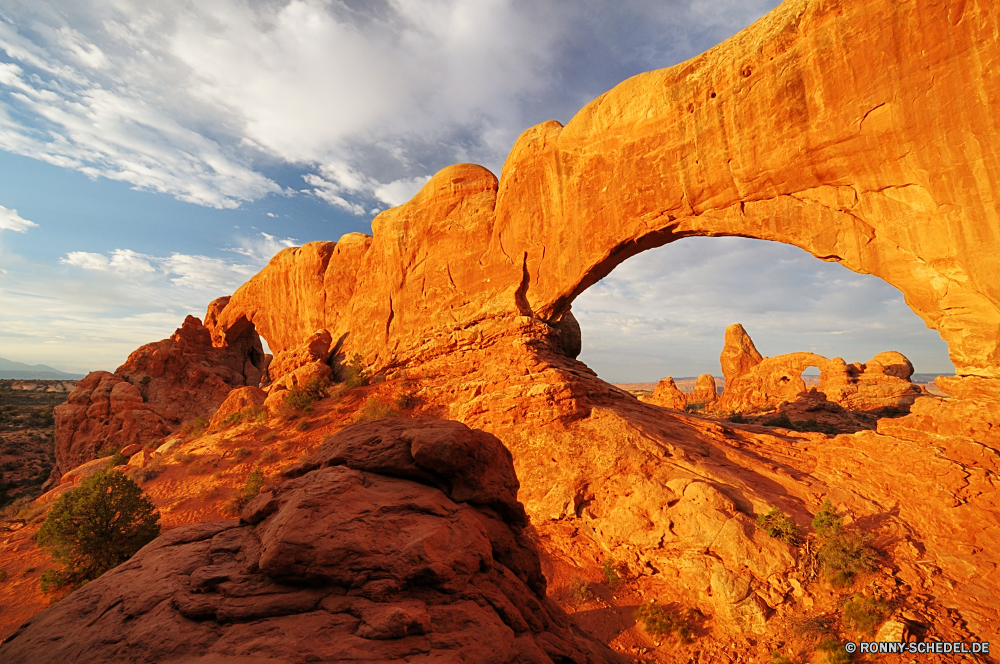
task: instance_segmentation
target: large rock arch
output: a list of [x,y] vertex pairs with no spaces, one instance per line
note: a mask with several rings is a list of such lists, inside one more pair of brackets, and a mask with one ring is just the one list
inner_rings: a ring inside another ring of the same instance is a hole
[[374,365],[387,366],[427,349],[429,341],[478,324],[488,317],[522,315],[557,324],[577,295],[635,253],[684,237],[736,235],[794,244],[822,259],[878,276],[901,290],[912,309],[943,336],[959,374],[1000,378],[1000,218],[995,198],[1000,170],[1000,73],[996,62],[998,17],[987,3],[958,0],[937,3],[789,0],[745,31],[689,62],[629,79],[585,107],[564,127],[549,121],[526,131],[511,150],[500,181],[480,166],[460,165],[441,170],[409,203],[382,213],[373,223],[374,237],[286,251],[241,290],[219,317],[220,330],[240,319],[283,321],[258,326],[277,352],[290,348],[323,326]]

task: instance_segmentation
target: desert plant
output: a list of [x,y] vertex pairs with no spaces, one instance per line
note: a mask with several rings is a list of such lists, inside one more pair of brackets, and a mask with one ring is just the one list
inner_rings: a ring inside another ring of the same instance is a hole
[[146,544],[160,534],[159,513],[135,482],[117,470],[105,470],[85,479],[79,488],[70,490],[58,499],[37,534],[37,543],[50,549],[54,559],[64,567],[60,570],[46,570],[43,591],[48,592],[58,587],[77,584],[95,579],[108,570],[127,560]]
[[757,515],[756,520],[757,527],[766,532],[770,537],[778,539],[789,544],[797,544],[799,539],[797,527],[778,508],[774,507],[765,514],[761,514]]
[[799,664],[797,661],[775,650],[776,651],[772,651],[771,656],[770,664]]
[[8,574],[7,570],[0,570],[0,582],[4,581],[8,578]]
[[143,447],[144,450],[154,450],[163,444],[162,439],[150,439]]
[[179,463],[183,464],[187,464],[197,459],[197,455],[187,452],[179,451],[173,454],[173,458]]
[[196,438],[202,435],[206,430],[208,423],[208,419],[202,415],[192,420],[185,422],[182,426],[181,431],[182,435],[190,439]]
[[570,595],[574,601],[579,602],[587,601],[592,596],[589,588],[589,584],[586,579],[575,575],[570,581],[569,586]]
[[822,640],[816,647],[818,651],[825,653],[824,664],[848,664],[851,660],[851,656],[846,651],[842,643],[834,637],[829,637]]
[[736,412],[734,411],[729,414],[727,420],[732,423],[742,424],[746,424],[750,422],[742,413]]
[[358,421],[371,421],[391,417],[398,417],[400,414],[391,404],[383,402],[374,397],[370,397],[365,403],[357,420]]
[[109,467],[113,467],[120,466],[127,464],[129,458],[120,452],[116,450],[112,456]]
[[128,471],[127,476],[136,482],[142,484],[158,476],[162,471],[162,467],[159,463],[147,465],[146,467],[141,467],[134,468]]
[[842,516],[836,512],[829,500],[825,500],[812,522],[820,542],[817,557],[826,578],[833,586],[843,588],[852,585],[857,575],[877,569],[878,554],[870,545],[870,537],[864,533],[845,531],[843,527]]
[[363,367],[363,361],[362,356],[356,352],[344,366],[344,384],[351,389],[369,384],[369,380]]
[[261,489],[265,483],[265,475],[259,468],[255,468],[248,476],[243,487],[223,506],[222,511],[227,514],[235,516],[255,497],[259,494]]
[[771,427],[779,427],[789,429],[795,429],[794,425],[786,413],[781,413],[774,417],[767,418],[762,421],[763,425]]
[[613,590],[624,584],[624,579],[620,573],[621,567],[609,561],[604,561],[601,566],[608,588]]
[[309,429],[310,423],[307,417],[303,417],[295,424],[295,430],[301,432],[305,431]]
[[845,624],[858,631],[873,635],[876,629],[890,614],[892,606],[887,602],[871,597],[855,594],[843,604],[843,616]]
[[693,641],[693,627],[699,613],[693,609],[687,609],[678,613],[671,612],[654,600],[649,600],[641,605],[635,614],[636,620],[642,624],[646,632],[656,641],[661,641],[675,633],[683,643]]
[[827,537],[838,532],[842,529],[842,517],[837,511],[829,499],[825,499],[812,521],[812,526],[820,537]]
[[239,462],[252,454],[252,452],[249,448],[243,447],[239,447],[233,451],[231,459],[235,462]]
[[120,449],[119,447],[108,447],[100,450],[96,453],[96,458],[105,458],[119,453]]
[[260,459],[261,462],[268,463],[272,462],[279,458],[277,452],[272,449],[268,449],[261,452]]

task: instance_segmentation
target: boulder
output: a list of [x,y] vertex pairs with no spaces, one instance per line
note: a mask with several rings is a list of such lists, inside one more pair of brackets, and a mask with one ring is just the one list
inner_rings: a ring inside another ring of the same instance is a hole
[[676,385],[672,377],[666,377],[658,383],[649,402],[659,406],[683,411],[687,404],[687,396]]
[[246,408],[263,406],[268,393],[256,386],[246,386],[233,389],[228,395],[210,420],[209,427],[215,429],[222,427],[227,419],[241,412]]
[[724,347],[720,357],[722,372],[728,386],[732,379],[759,364],[764,359],[754,346],[752,340],[746,332],[742,325],[737,323],[726,327]]
[[495,437],[452,421],[374,421],[347,427],[249,503],[238,520],[181,526],[159,537],[129,560],[31,619],[0,646],[0,659],[7,663],[142,661],[315,661],[333,662],[426,660],[495,663],[570,661],[591,664],[625,661],[574,625],[548,597],[538,555],[526,534],[523,508],[516,500],[517,482],[509,453]]

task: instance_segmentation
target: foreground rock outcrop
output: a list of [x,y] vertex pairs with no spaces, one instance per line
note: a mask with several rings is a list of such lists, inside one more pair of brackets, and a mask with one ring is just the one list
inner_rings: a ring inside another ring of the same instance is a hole
[[187,662],[418,661],[611,663],[620,659],[571,625],[566,615],[547,598],[537,554],[524,536],[527,519],[516,497],[518,485],[509,453],[495,437],[454,422],[384,420],[347,427],[246,506],[239,521],[213,522],[177,528],[158,538],[130,560],[32,619],[0,647],[3,662]]
[[145,345],[132,353],[124,364],[113,373],[96,371],[79,381],[65,403],[55,408],[56,427],[54,480],[75,467],[94,458],[99,450],[110,447],[123,448],[133,444],[143,445],[178,428],[182,422],[211,415],[234,387],[257,386],[265,368],[262,344],[252,325],[231,336],[226,346],[214,347],[209,330],[195,317],[189,316],[170,338]]

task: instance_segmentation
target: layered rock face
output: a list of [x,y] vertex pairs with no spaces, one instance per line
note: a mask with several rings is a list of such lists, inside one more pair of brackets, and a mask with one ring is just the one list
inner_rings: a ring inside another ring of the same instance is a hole
[[849,410],[874,410],[887,407],[909,407],[922,392],[910,382],[913,366],[906,357],[895,351],[879,353],[868,362],[847,364],[842,358],[829,359],[809,352],[793,353],[762,359],[742,326],[727,327],[725,347],[720,358],[727,376],[726,389],[713,408],[722,412],[749,412],[765,408],[773,408],[807,395],[806,385],[801,376],[808,367],[817,367],[820,371],[820,385],[812,390],[824,396],[825,400]]
[[210,333],[197,318],[189,316],[169,339],[145,345],[134,352],[115,373],[93,372],[78,383],[66,402],[55,409],[56,427],[54,478],[95,457],[96,452],[107,447],[123,448],[133,444],[142,445],[173,430],[183,421],[211,415],[233,388],[247,385],[258,386],[264,367],[264,356],[260,340],[252,326],[243,329],[239,335],[231,334],[226,347],[213,347]]
[[509,453],[495,437],[450,421],[380,421],[348,426],[246,506],[239,521],[213,522],[177,528],[158,538],[130,560],[34,618],[0,646],[3,662],[110,662],[266,661],[277,662],[431,661],[612,663],[622,660],[571,625],[566,615],[546,597],[538,556],[523,535],[527,520],[516,496],[518,485]]

